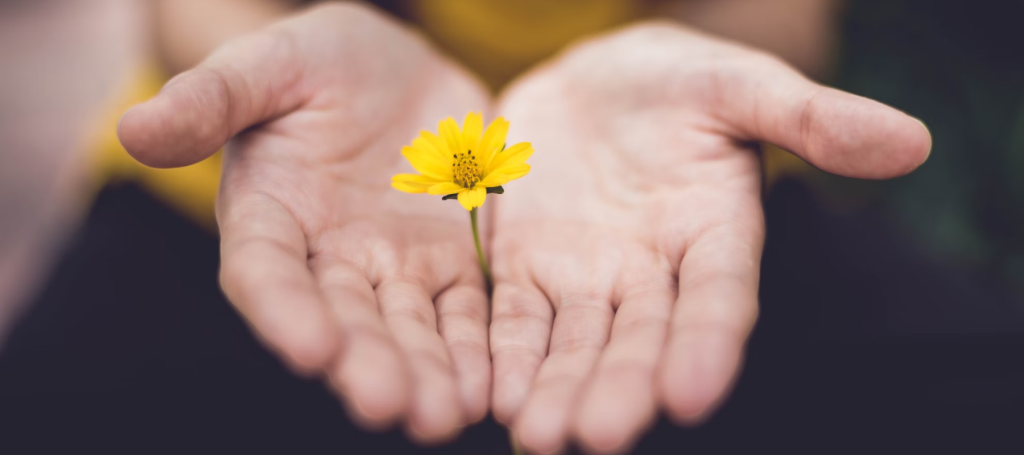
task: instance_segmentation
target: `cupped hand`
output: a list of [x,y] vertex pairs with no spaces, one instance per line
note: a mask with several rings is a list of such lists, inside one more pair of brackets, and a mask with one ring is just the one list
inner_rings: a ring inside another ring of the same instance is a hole
[[438,55],[420,37],[367,8],[350,4],[316,9],[225,45],[199,66],[172,79],[157,97],[126,112],[118,128],[125,148],[142,163],[157,167],[183,166],[201,160],[228,142],[217,210],[221,239],[221,283],[225,293],[263,341],[296,370],[326,377],[358,421],[374,428],[402,420],[413,437],[425,442],[444,440],[486,414],[491,380],[487,337],[488,303],[464,210],[456,203],[401,194],[390,187],[391,175],[410,169],[398,151],[421,130],[434,126],[440,118],[488,108],[488,98],[481,86]]
[[498,198],[493,210],[493,254],[495,281],[490,339],[494,374],[493,409],[498,420],[511,425],[518,440],[533,453],[555,453],[572,437],[592,452],[611,453],[626,450],[662,408],[679,423],[695,423],[708,415],[727,393],[742,363],[745,343],[757,317],[759,266],[764,235],[758,141],[768,141],[792,151],[823,170],[852,177],[887,178],[909,173],[927,158],[931,138],[921,122],[879,103],[812,83],[776,58],[667,23],[648,23],[583,43],[514,84],[498,105],[512,125],[510,140],[531,140],[536,150],[530,176]]

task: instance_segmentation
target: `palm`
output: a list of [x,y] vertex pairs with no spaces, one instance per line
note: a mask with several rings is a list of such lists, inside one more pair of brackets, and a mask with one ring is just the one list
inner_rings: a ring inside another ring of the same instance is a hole
[[[521,340],[495,349],[496,411],[506,411],[522,399],[522,414],[516,421],[520,432],[542,447],[571,425],[597,440],[588,441],[597,448],[618,445],[649,422],[656,410],[654,377],[669,328],[699,330],[706,339],[749,330],[757,312],[756,307],[735,302],[695,301],[674,310],[681,279],[692,279],[690,286],[715,285],[714,281],[726,279],[715,256],[729,250],[742,250],[756,267],[762,236],[756,157],[751,151],[729,146],[701,148],[673,141],[668,134],[645,145],[679,153],[677,165],[695,174],[690,178],[661,181],[635,163],[641,156],[610,144],[587,141],[595,133],[573,128],[555,130],[560,125],[520,124],[519,132],[532,138],[537,149],[560,155],[534,158],[534,177],[527,188],[517,188],[497,206],[494,252],[498,277],[493,335]],[[694,401],[722,394],[739,358],[714,358],[735,352],[698,352],[699,378],[684,385],[700,388]],[[528,109],[506,111],[513,122],[535,114]],[[687,251],[694,255],[686,277],[679,273]],[[590,178],[583,178],[567,168],[587,169]],[[573,195],[553,201],[552,194]],[[539,333],[543,336],[528,340],[524,336]],[[720,159],[704,159],[701,154],[714,155]],[[713,176],[730,175],[727,182]],[[752,293],[750,286],[736,293]]]
[[257,333],[296,369],[328,378],[355,418],[372,427],[403,419],[414,438],[431,442],[452,436],[459,428],[486,415],[491,369],[487,349],[487,300],[464,210],[455,203],[400,194],[391,188],[389,176],[407,170],[399,151],[420,130],[433,126],[438,118],[486,108],[490,102],[480,86],[439,56],[414,34],[359,6],[332,6],[318,9],[226,46],[201,66],[172,83],[146,109],[198,99],[213,100],[195,112],[173,112],[176,117],[194,121],[184,139],[154,143],[144,115],[127,116],[120,129],[128,148],[161,166],[187,152],[155,154],[152,150],[192,140],[192,149],[218,148],[217,137],[203,141],[203,133],[241,132],[228,145],[218,206],[218,220],[222,237],[222,285],[228,297],[252,325]]
[[[504,97],[500,111],[515,125],[510,134],[532,141],[537,150],[528,183],[510,188],[495,206],[493,249],[496,282],[491,338],[495,383],[493,405],[497,418],[510,424],[527,447],[542,454],[557,451],[570,433],[594,451],[620,451],[664,408],[683,423],[701,419],[725,393],[741,361],[745,340],[756,318],[760,254],[764,235],[759,161],[751,142],[759,138],[775,140],[814,156],[820,141],[832,139],[805,135],[801,145],[772,130],[786,128],[787,106],[760,106],[765,113],[775,107],[780,113],[770,120],[754,118],[772,77],[784,81],[783,91],[797,83],[814,86],[776,61],[741,48],[703,38],[671,25],[645,25],[582,45],[516,84]],[[792,92],[790,104],[809,103],[806,93]],[[905,166],[902,157],[886,165]],[[747,105],[736,109],[734,96]],[[768,83],[752,76],[766,73]],[[876,167],[867,172],[893,173]],[[826,162],[823,167],[846,165]]]
[[[395,100],[397,115],[373,115],[373,122],[357,123],[346,117],[345,106],[329,106],[314,112],[298,111],[237,138],[227,154],[221,200],[223,230],[256,222],[277,225],[289,231],[296,248],[302,246],[312,278],[324,299],[311,305],[325,305],[331,324],[315,330],[337,331],[337,337],[326,333],[298,343],[316,343],[282,351],[289,358],[306,355],[337,357],[328,361],[327,375],[370,420],[388,420],[405,406],[402,400],[413,400],[409,412],[418,413],[412,421],[433,428],[413,429],[428,433],[462,425],[465,418],[478,419],[485,408],[490,374],[484,337],[473,338],[485,330],[487,304],[462,208],[434,197],[428,201],[395,192],[390,185],[389,175],[405,170],[396,151],[419,129],[439,117],[465,111],[480,105],[481,99],[428,100],[420,106],[409,106],[408,100]],[[235,254],[239,261],[278,267],[254,242],[251,254],[240,247]],[[463,416],[454,375],[460,372],[466,389],[470,416]],[[319,325],[313,310],[305,324]],[[231,213],[241,214],[237,225],[231,224]],[[446,341],[462,351],[450,353]],[[280,330],[310,329],[299,325]],[[251,276],[246,280],[262,280],[270,277]],[[243,279],[238,286],[257,285]],[[422,387],[405,396],[408,387]],[[453,354],[460,362],[453,366]]]

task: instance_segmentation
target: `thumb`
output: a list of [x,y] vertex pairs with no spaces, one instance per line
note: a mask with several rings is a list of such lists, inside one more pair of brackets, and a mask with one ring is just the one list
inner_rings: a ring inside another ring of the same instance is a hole
[[295,88],[303,69],[293,41],[284,28],[273,32],[263,32],[243,37],[226,44],[195,68],[180,74],[167,83],[157,96],[124,112],[118,126],[118,138],[128,153],[143,164],[159,168],[186,166],[204,160],[222,147],[231,137],[251,126],[287,113],[301,105],[304,96]]
[[741,135],[751,139],[767,141],[787,149],[824,171],[855,178],[882,179],[901,176],[914,170],[927,159],[931,148],[931,135],[921,121],[876,101],[816,84],[782,63],[762,71],[741,76],[748,79],[732,86],[722,98],[724,116]]

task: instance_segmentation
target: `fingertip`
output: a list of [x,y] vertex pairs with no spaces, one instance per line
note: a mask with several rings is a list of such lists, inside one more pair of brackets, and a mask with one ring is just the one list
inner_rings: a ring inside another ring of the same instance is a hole
[[304,293],[287,295],[294,305],[287,308],[277,304],[282,294],[279,289],[271,286],[260,295],[253,294],[254,283],[260,281],[264,273],[238,266],[239,260],[233,256],[224,260],[220,275],[223,290],[239,312],[248,322],[262,341],[280,356],[287,366],[298,375],[311,376],[319,374],[329,367],[338,350],[340,341],[334,327],[323,313],[316,297]]
[[294,372],[307,377],[319,374],[325,370],[336,353],[337,340],[335,334],[322,324],[314,324],[306,330],[296,330],[284,340],[280,341],[285,361]]
[[491,401],[492,411],[496,421],[506,426],[511,426],[527,399],[532,381],[533,373],[537,369],[535,361],[521,358],[510,351],[502,351],[492,355],[493,371],[493,389]]
[[926,126],[919,120],[882,103],[833,89],[823,89],[816,99],[806,107],[803,125],[805,138],[806,156],[813,164],[826,171],[850,177],[870,179],[888,179],[908,174],[921,165],[927,158],[932,147],[931,136]]
[[641,432],[654,420],[656,408],[653,389],[653,377],[645,374],[635,374],[627,370],[619,370],[630,374],[624,375],[605,375],[596,377],[588,389],[572,423],[572,431],[583,446],[591,453],[608,454],[624,452],[639,437]]
[[336,388],[344,389],[343,397],[348,415],[359,427],[372,431],[382,431],[392,428],[401,418],[405,414],[406,403],[401,394],[368,392],[366,387],[354,386],[342,387],[336,384]]
[[119,140],[123,146],[124,140],[122,136],[122,131],[121,126],[123,121],[125,117],[129,115],[136,106],[134,104],[124,112],[119,118],[117,122],[115,131],[117,136]]
[[677,425],[691,427],[703,424],[714,410],[713,405],[707,400],[685,395],[678,397],[666,399],[666,411],[671,421]]
[[117,123],[117,136],[122,146],[128,154],[141,163],[154,167],[159,163],[149,157],[153,147],[149,142],[150,132],[157,128],[151,118],[151,113],[146,111],[145,106],[149,101],[133,106],[123,113]]
[[583,407],[573,425],[572,431],[582,446],[586,448],[588,453],[610,454],[623,452],[633,441],[638,436],[635,432],[640,430],[646,423],[637,424],[633,422],[624,422],[624,418],[632,418],[604,411],[596,411],[591,407]]
[[924,122],[916,117],[907,116],[917,123],[917,128],[911,129],[910,132],[911,137],[909,141],[911,148],[917,158],[916,163],[908,170],[904,173],[909,173],[925,163],[930,156],[933,145],[932,138],[930,130]]
[[117,132],[120,143],[132,157],[144,165],[155,168],[171,168],[189,165],[203,160],[222,147],[230,137],[226,102],[228,95],[226,85],[208,71],[193,70],[174,79],[156,96],[127,110],[118,121]]
[[688,392],[680,386],[680,381],[667,375],[663,378],[662,392],[665,409],[670,419],[678,425],[687,426],[693,426],[698,425],[704,421],[711,408],[711,397],[707,394]]
[[660,374],[660,386],[663,404],[672,420],[681,425],[696,425],[702,423],[714,412],[724,399],[731,387],[742,360],[741,347],[726,336],[719,334],[692,334],[681,336],[674,340],[667,351],[668,357]]
[[418,425],[410,423],[406,427],[405,431],[408,438],[418,444],[426,446],[438,446],[453,441],[462,431],[464,426],[455,424],[442,426],[437,423],[432,423],[428,425]]
[[406,427],[407,435],[415,442],[426,445],[438,445],[452,440],[461,432],[466,423],[461,409],[454,394],[438,393],[431,393],[421,390],[417,395],[412,414],[408,420]]
[[390,428],[406,414],[411,403],[410,385],[408,378],[408,372],[397,363],[398,359],[389,352],[365,352],[373,346],[365,346],[354,354],[350,348],[347,358],[343,358],[332,377],[332,385],[343,396],[349,416],[361,427],[369,430],[378,431]]
[[486,418],[488,413],[488,409],[486,404],[486,400],[482,400],[479,405],[475,403],[465,406],[466,424],[477,424]]
[[515,414],[511,407],[502,400],[495,398],[492,401],[492,413],[496,422],[505,426],[509,426],[514,420],[514,416]]
[[490,374],[483,375],[471,376],[467,375],[460,378],[460,396],[465,416],[467,423],[473,424],[481,421],[487,416],[488,408],[488,397],[490,389]]
[[[868,164],[875,161],[880,163],[872,169],[865,169],[869,178],[885,179],[899,177],[913,172],[927,160],[932,148],[932,141],[930,132],[925,124],[918,119],[879,103],[886,110],[887,122],[884,128],[878,128],[886,133],[880,140],[878,145],[874,146],[879,156],[872,160],[867,160]],[[884,118],[880,113],[879,118]]]
[[540,455],[552,455],[560,453],[565,449],[565,438],[564,431],[557,425],[552,425],[543,418],[531,418],[529,419],[518,419],[514,427],[514,433],[519,443],[530,453],[534,453]]
[[544,387],[534,390],[516,417],[512,427],[518,440],[528,453],[545,454],[554,454],[562,452],[566,447],[571,434],[571,421],[573,413],[577,387],[567,384],[565,387]]
[[508,426],[512,425],[518,412],[526,398],[528,388],[513,381],[496,374],[492,402],[492,411],[496,421],[503,425]]
[[607,415],[602,416],[591,414],[586,414],[576,423],[574,431],[580,444],[585,448],[588,453],[607,454],[619,453],[628,444],[628,436],[621,426]]

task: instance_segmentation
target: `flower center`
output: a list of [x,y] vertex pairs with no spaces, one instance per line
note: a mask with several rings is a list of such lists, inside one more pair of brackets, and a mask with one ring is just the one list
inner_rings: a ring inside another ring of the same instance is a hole
[[453,164],[453,181],[465,188],[473,188],[474,184],[480,180],[480,169],[477,162],[477,158],[470,149],[468,153],[452,154],[455,161]]

